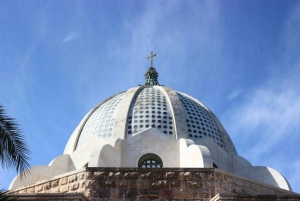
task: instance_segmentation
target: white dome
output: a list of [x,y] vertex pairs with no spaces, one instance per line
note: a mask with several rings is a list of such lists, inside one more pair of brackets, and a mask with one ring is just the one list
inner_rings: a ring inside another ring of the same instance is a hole
[[167,87],[157,86],[141,86],[130,89],[126,92],[119,93],[107,99],[91,110],[81,122],[73,133],[67,144],[64,153],[71,153],[76,150],[80,150],[82,145],[91,137],[96,137],[100,138],[104,141],[111,139],[124,139],[139,134],[140,132],[149,128],[153,128],[163,133],[176,139],[184,138],[191,139],[197,144],[201,144],[201,140],[207,138],[211,138],[221,147],[227,152],[232,154],[236,154],[236,150],[229,136],[215,115],[201,103],[192,97],[180,92],[177,92]]
[[[145,74],[145,82],[143,86],[135,87],[110,97],[95,107],[84,117],[71,136],[65,148],[64,154],[56,158],[47,166],[35,166],[25,182],[21,180],[19,174],[9,188],[14,188],[24,185],[29,181],[38,181],[41,175],[45,178],[49,179],[55,176],[69,172],[87,167],[110,167],[171,168],[217,168],[261,182],[291,191],[290,185],[280,173],[268,167],[253,166],[243,157],[238,156],[231,139],[216,116],[198,100],[186,94],[175,91],[168,87],[160,86],[157,80],[158,74],[150,61],[151,65]],[[156,55],[151,52],[150,58]]]

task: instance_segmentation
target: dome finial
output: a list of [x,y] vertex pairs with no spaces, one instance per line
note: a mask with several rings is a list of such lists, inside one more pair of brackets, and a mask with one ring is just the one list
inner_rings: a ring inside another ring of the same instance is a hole
[[148,86],[161,85],[158,82],[158,77],[159,75],[155,68],[153,66],[153,57],[157,55],[152,53],[154,52],[152,50],[149,57],[148,55],[147,59],[151,58],[150,59],[150,66],[144,75],[145,75],[145,81],[144,86]]
[[153,57],[157,55],[155,53],[154,55],[152,50],[150,53],[150,56],[147,57],[148,60],[150,57],[150,67],[153,67]]

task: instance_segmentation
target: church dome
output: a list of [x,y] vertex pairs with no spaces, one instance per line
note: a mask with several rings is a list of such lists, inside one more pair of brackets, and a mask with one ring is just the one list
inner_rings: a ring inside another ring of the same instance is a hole
[[229,136],[216,116],[206,107],[200,102],[194,98],[186,94],[175,91],[170,88],[162,86],[140,86],[128,90],[115,95],[105,100],[94,108],[85,116],[72,135],[68,142],[64,153],[71,153],[77,150],[81,150],[82,146],[89,138],[94,137],[99,138],[104,141],[112,139],[126,139],[138,134],[143,131],[150,128],[156,129],[160,132],[177,139],[184,138],[193,140],[196,144],[200,144],[206,138],[211,138],[222,148],[227,152],[232,154],[236,154],[236,150]]
[[[89,179],[107,178],[103,172],[109,171],[109,179],[119,179],[120,173],[118,168],[126,168],[125,178],[134,178],[131,171],[148,172],[147,168],[179,168],[186,180],[185,174],[190,175],[190,169],[185,170],[180,168],[195,168],[200,171],[204,168],[216,168],[254,180],[285,189],[291,190],[290,186],[283,176],[273,168],[258,166],[252,166],[250,162],[238,155],[230,137],[214,113],[198,100],[184,93],[176,91],[168,87],[160,85],[158,81],[158,74],[153,66],[152,58],[157,54],[150,53],[150,66],[145,74],[145,81],[143,85],[131,88],[127,91],[116,94],[103,101],[92,109],[82,120],[72,134],[66,146],[63,154],[52,160],[48,166],[34,166],[25,181],[21,179],[21,173],[12,181],[10,188],[14,188],[36,182],[42,187],[48,186],[50,179],[54,178],[61,183],[59,177],[73,183],[76,177],[83,179],[82,174],[78,174],[84,166],[90,174],[86,174]],[[72,184],[63,185],[72,192],[80,186],[83,180]],[[91,185],[83,186],[83,192],[90,192]],[[224,178],[232,183],[232,175]],[[48,183],[41,185],[40,177]],[[35,193],[40,192],[39,188],[33,187]],[[240,177],[237,182],[245,186]],[[146,168],[145,170],[127,168]],[[151,187],[158,187],[154,182]],[[110,174],[116,170],[118,173]],[[56,192],[57,188],[54,190],[48,192]],[[90,179],[89,184],[94,183]],[[152,174],[151,171],[145,175]],[[204,178],[201,174],[199,178]]]

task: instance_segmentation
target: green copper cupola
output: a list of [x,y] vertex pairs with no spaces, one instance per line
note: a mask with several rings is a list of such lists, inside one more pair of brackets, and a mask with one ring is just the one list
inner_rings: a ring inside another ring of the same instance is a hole
[[160,85],[158,81],[158,77],[159,75],[155,68],[153,66],[153,57],[157,55],[155,53],[154,55],[152,50],[150,53],[150,56],[147,57],[147,59],[150,59],[150,66],[144,75],[145,75],[145,84],[144,82],[143,86],[152,86],[157,85],[161,86]]

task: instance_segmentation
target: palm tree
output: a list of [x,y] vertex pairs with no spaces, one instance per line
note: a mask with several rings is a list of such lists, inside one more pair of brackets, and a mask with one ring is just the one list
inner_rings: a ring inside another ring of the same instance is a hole
[[[18,172],[16,173],[21,173],[21,178],[26,175],[29,171],[29,151],[25,142],[24,137],[18,125],[14,119],[7,116],[4,111],[3,106],[0,105],[0,162],[3,169],[8,169],[13,168]],[[0,200],[11,200],[16,199],[10,195],[6,190],[0,189]]]
[[17,199],[17,198],[9,193],[10,192],[2,189],[0,189],[0,201],[13,201]]

